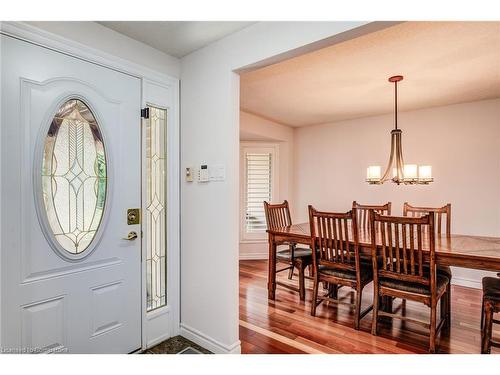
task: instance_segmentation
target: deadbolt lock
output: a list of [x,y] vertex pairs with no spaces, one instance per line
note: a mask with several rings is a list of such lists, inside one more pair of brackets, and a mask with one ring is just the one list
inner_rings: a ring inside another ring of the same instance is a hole
[[135,208],[133,209],[128,209],[127,212],[127,224],[129,225],[133,225],[140,224],[140,210],[139,208]]

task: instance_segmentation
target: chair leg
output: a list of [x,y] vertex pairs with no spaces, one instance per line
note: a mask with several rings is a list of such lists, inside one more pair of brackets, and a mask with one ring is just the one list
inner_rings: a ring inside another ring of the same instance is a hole
[[378,292],[378,288],[377,285],[374,285],[373,309],[372,316],[372,335],[377,335],[377,331],[378,317],[379,304],[381,299]]
[[328,288],[329,296],[334,299],[338,299],[338,286],[334,284],[328,284]]
[[288,279],[291,280],[292,280],[293,276],[294,266],[293,263],[288,273]]
[[430,324],[429,345],[429,353],[435,353],[436,351],[436,336],[437,314],[437,304],[438,303],[434,302],[431,305]]
[[442,296],[440,300],[440,317],[441,319],[445,319],[447,314],[447,300],[446,302],[447,296],[447,290]]
[[[401,306],[401,315],[403,316],[407,316],[407,301],[406,299],[402,299]],[[401,328],[406,330],[407,326],[406,320],[402,320],[401,323]]]
[[314,275],[314,268],[312,264],[309,264],[308,267],[308,272],[310,277],[313,277]]
[[484,328],[485,310],[485,302],[483,297],[482,301],[481,316],[480,331],[481,329],[481,353],[483,353],[483,347],[485,331]]
[[482,301],[481,317],[481,321],[480,326],[481,330],[481,334],[483,334],[484,322],[485,308],[484,297]]
[[482,332],[482,337],[481,354],[491,354],[491,347],[492,325],[492,317],[493,313],[492,306],[488,301],[484,301],[483,305],[484,313],[484,324]]
[[446,291],[442,297],[441,296],[440,307],[440,315],[442,319],[446,319],[444,328],[450,328],[451,326],[451,286],[450,282],[447,286]]
[[317,303],[316,304],[318,292],[319,281],[317,277],[315,277],[314,282],[312,299],[311,310],[311,315],[314,316],[316,315],[316,311]]
[[303,301],[305,300],[305,268],[303,264],[301,263],[300,262],[298,269],[299,267],[299,292],[300,300]]
[[447,297],[446,301],[447,305],[447,310],[446,308],[447,316],[447,327],[450,328],[451,326],[451,317],[452,313],[451,306],[452,294],[452,290],[451,279],[450,281],[447,288],[447,294],[446,292]]
[[359,288],[356,291],[355,313],[354,322],[354,328],[357,330],[359,330],[360,320],[361,308],[362,292],[362,288],[357,287]]
[[393,297],[391,296],[386,296],[385,305],[385,311],[391,313],[393,312]]

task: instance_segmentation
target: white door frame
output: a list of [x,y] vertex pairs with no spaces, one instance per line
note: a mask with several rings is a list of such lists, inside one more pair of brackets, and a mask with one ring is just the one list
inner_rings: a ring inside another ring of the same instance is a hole
[[[167,306],[149,313],[146,312],[146,298],[145,291],[146,279],[144,251],[142,261],[142,316],[142,349],[149,347],[169,337],[179,335],[180,317],[180,196],[179,189],[180,185],[179,162],[180,149],[179,126],[179,79],[163,74],[140,65],[92,48],[71,40],[21,22],[1,22],[0,27],[0,33],[44,47],[95,64],[139,78],[143,83],[143,88],[146,82],[165,87],[170,91],[172,104],[169,110],[168,135],[168,143],[167,188],[169,192],[167,203],[168,240],[167,245]],[[168,324],[164,327],[165,319],[160,326],[155,316],[168,314]],[[148,102],[147,92],[143,89],[142,95],[142,104]],[[2,344],[1,308],[0,310],[0,349]],[[2,226],[0,221],[0,239],[2,235]],[[2,276],[0,263],[0,282]]]

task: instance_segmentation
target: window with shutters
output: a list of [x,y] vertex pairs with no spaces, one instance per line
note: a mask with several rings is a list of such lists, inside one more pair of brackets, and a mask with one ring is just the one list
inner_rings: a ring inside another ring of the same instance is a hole
[[241,196],[241,236],[242,241],[250,241],[267,240],[266,227],[267,229],[263,201],[274,202],[278,201],[277,186],[277,177],[278,175],[276,170],[278,154],[278,146],[270,144],[242,143],[241,152],[242,181]]

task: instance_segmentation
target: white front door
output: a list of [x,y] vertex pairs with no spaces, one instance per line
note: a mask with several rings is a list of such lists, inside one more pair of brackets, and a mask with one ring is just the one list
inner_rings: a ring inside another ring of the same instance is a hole
[[[141,226],[127,224],[127,208],[141,208],[141,132],[140,125],[141,84],[140,79],[32,44],[2,35],[1,50],[2,124],[1,129],[1,317],[2,321],[1,344],[3,351],[22,352],[127,353],[141,348]],[[139,238],[127,238],[129,232],[135,232]]]

